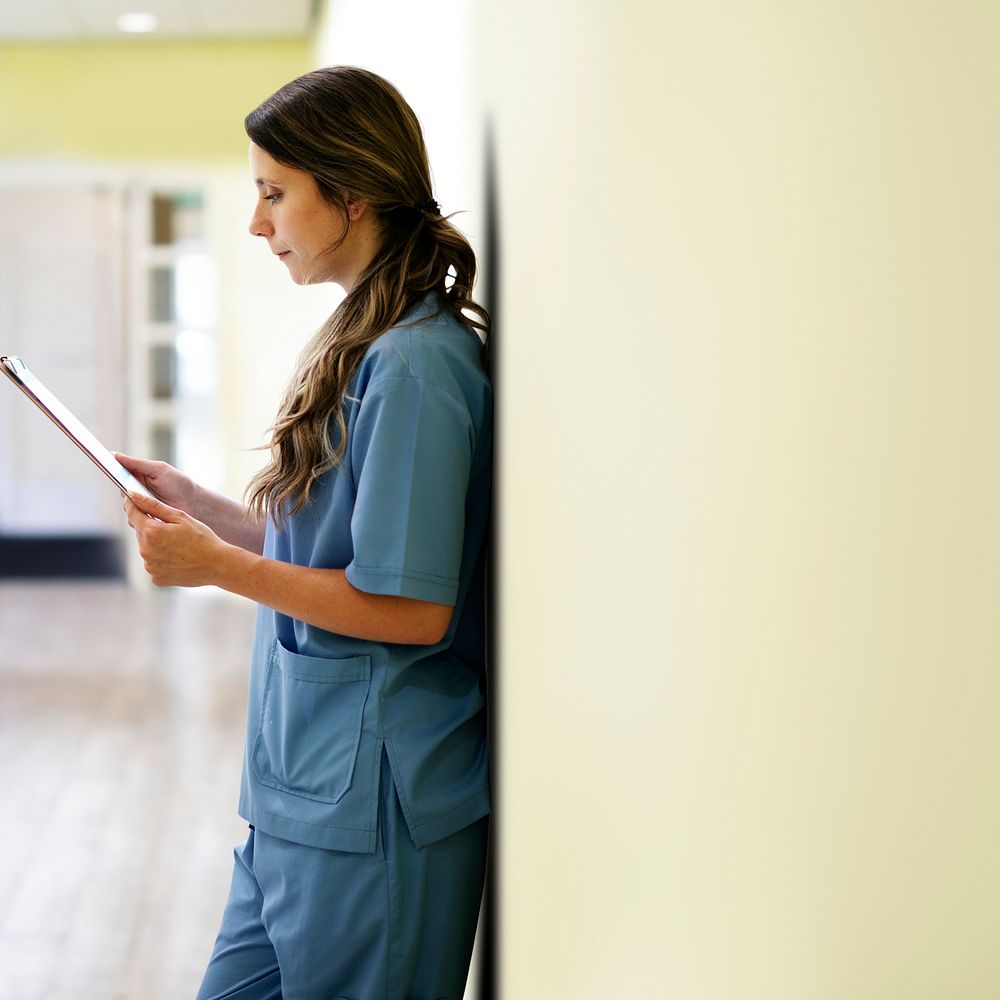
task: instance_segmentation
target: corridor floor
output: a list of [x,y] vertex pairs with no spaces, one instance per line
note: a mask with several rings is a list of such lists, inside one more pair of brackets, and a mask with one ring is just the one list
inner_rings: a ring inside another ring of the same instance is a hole
[[231,873],[232,847],[245,837],[246,825],[235,814],[245,721],[246,674],[255,605],[214,591],[134,589],[120,583],[4,583],[0,583],[0,973],[0,1000],[188,1000],[193,996],[214,940]]

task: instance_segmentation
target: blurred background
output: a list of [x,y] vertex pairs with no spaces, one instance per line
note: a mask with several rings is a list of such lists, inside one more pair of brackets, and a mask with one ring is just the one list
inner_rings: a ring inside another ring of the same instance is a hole
[[[337,301],[333,289],[297,289],[245,231],[254,194],[245,167],[244,113],[292,76],[334,61],[366,65],[397,83],[424,123],[439,202],[458,217],[485,264],[481,296],[497,309],[498,434],[491,673],[495,748],[493,920],[483,922],[468,996],[792,1000],[991,998],[998,994],[1000,681],[1000,486],[993,437],[1000,420],[1000,310],[995,273],[1000,249],[1000,7],[964,0],[949,5],[771,0],[600,4],[586,0],[329,0],[328,4],[156,3],[130,10],[109,0],[0,6],[0,351],[19,354],[107,442],[176,462],[231,495],[241,494],[296,351]],[[0,395],[0,997],[187,998],[200,978],[227,887],[230,849],[244,834],[235,812],[252,607],[209,591],[152,591],[134,569],[115,495],[11,389]],[[155,31],[122,32],[118,16],[154,13]]]

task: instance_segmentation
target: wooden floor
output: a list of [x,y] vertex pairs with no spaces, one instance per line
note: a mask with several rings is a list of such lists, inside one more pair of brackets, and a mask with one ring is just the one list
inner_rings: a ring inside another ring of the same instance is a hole
[[247,835],[236,809],[245,720],[246,673],[255,607],[214,591],[136,590],[117,583],[59,584],[1,582],[0,587],[0,1000],[192,1000],[212,946],[231,874],[232,848]]

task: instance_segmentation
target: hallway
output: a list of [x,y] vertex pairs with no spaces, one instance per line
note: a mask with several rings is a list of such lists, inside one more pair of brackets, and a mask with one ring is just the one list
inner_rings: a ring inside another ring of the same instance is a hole
[[0,583],[0,843],[0,969],[0,1000],[187,1000],[193,995],[211,948],[229,883],[232,847],[243,838],[247,826],[235,815],[244,728],[246,670],[255,606],[214,591],[136,591],[120,583],[48,584]]

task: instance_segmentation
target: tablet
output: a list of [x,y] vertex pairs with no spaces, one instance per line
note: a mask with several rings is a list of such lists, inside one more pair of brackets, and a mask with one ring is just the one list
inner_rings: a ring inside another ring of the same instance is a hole
[[144,487],[142,483],[116,460],[113,455],[31,372],[20,358],[13,356],[1,356],[0,367],[12,382],[112,481],[124,496],[134,491],[152,497],[152,493]]

